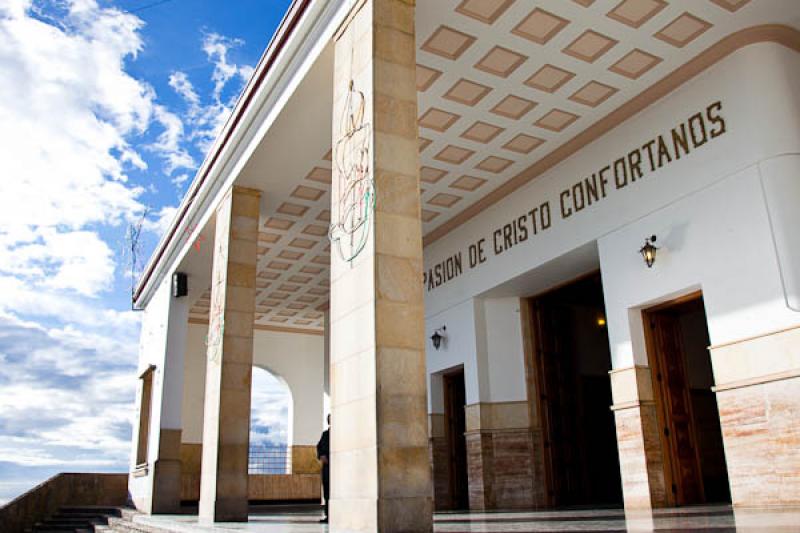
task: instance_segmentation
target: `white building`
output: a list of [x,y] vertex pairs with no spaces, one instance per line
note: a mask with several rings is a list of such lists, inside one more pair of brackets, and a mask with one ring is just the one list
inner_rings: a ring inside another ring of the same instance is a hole
[[[800,4],[790,0],[541,0],[333,0],[326,2],[296,0],[145,271],[134,301],[146,310],[141,345],[141,412],[129,486],[137,506],[149,512],[173,511],[182,499],[199,497],[202,518],[246,519],[250,368],[260,365],[283,378],[294,395],[292,491],[315,475],[314,449],[327,410],[332,410],[332,522],[335,530],[429,530],[432,509],[497,509],[616,504],[635,509],[727,501],[737,506],[800,505],[800,138]],[[176,272],[188,275],[188,296],[174,297],[170,285]],[[658,247],[651,266],[639,252],[645,245]]]

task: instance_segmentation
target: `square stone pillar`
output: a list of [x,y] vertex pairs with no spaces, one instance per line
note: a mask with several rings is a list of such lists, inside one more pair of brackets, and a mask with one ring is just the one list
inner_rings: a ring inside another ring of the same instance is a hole
[[424,339],[424,317],[415,76],[414,5],[413,0],[366,0],[358,2],[336,36],[334,80],[331,288],[330,292],[332,407],[331,446],[331,531],[398,532],[428,532],[432,530],[432,493],[427,430]]
[[660,437],[661,433],[658,421],[650,367],[637,365],[632,367],[610,370],[611,385],[614,404],[611,408],[614,412],[619,455],[624,504],[626,511],[648,510],[667,506],[669,502],[664,471],[664,459]]
[[255,305],[256,256],[260,195],[260,191],[233,186],[217,207],[211,294],[211,305],[207,343],[207,362],[204,415],[201,484],[199,514],[201,521],[248,521],[248,466],[252,370],[253,358],[253,328]]

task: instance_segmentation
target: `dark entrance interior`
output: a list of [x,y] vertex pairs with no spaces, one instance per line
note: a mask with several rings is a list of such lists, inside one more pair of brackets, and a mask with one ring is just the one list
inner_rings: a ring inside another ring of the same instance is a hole
[[539,408],[544,436],[545,464],[548,482],[548,503],[554,507],[622,504],[620,471],[614,417],[609,408],[612,404],[609,375],[611,362],[601,279],[596,273],[531,300],[534,343],[534,362]]
[[665,452],[665,470],[667,486],[671,488],[671,505],[682,505],[712,502],[730,502],[730,493],[716,398],[711,389],[714,384],[710,356],[707,348],[710,344],[702,295],[697,293],[680,300],[645,311],[648,349],[662,432],[662,448]]
[[469,509],[466,444],[465,433],[466,429],[465,410],[465,386],[463,369],[443,375],[443,385],[446,433],[448,449],[450,491],[452,508],[458,510]]

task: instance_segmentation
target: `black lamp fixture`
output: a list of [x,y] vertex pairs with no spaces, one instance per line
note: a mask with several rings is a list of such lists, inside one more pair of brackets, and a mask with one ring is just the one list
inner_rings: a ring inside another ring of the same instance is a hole
[[656,242],[656,236],[652,235],[651,237],[645,239],[645,243],[639,251],[642,256],[643,257],[648,268],[651,268],[655,262],[656,258],[656,254],[658,249],[659,248],[652,244]]
[[439,350],[442,342],[446,337],[446,326],[442,326],[442,327],[434,331],[433,335],[430,338],[432,342],[435,349]]

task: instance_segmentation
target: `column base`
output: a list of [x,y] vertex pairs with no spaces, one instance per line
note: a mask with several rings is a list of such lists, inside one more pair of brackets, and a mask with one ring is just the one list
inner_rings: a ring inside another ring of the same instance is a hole
[[180,511],[182,476],[181,451],[181,437],[182,431],[178,429],[171,429],[161,428],[159,436],[159,458],[154,462],[152,474],[153,479],[151,513],[156,514],[173,514]]
[[429,533],[433,531],[431,517],[433,513],[433,505],[430,497],[410,497],[408,498],[354,499],[340,500],[332,499],[330,507],[330,515],[329,519],[331,531],[378,531],[382,533]]
[[180,512],[182,477],[181,461],[172,459],[162,459],[155,462],[153,470],[153,500],[151,510],[152,514],[175,514]]
[[249,507],[247,501],[240,498],[232,498],[228,499],[218,499],[213,506],[213,514],[209,514],[203,513],[203,509],[208,506],[201,503],[200,507],[199,522],[203,524],[212,525],[216,522],[248,522]]

